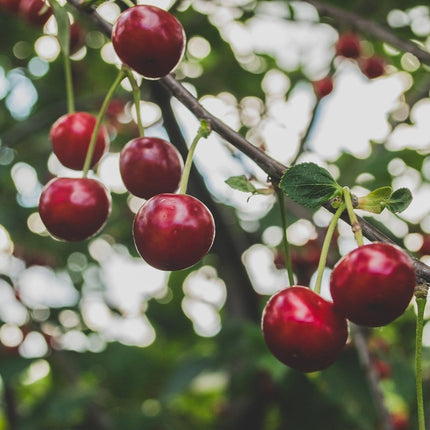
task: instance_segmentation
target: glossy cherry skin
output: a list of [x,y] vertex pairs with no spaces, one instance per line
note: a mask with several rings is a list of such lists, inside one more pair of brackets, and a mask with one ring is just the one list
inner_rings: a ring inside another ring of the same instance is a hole
[[333,301],[338,309],[351,321],[359,325],[374,327],[386,325],[394,320],[402,314],[410,303],[414,292],[415,282],[415,274],[413,264],[407,254],[398,247],[390,244],[377,242],[359,247],[343,257],[335,266],[332,272],[330,282],[330,289]]
[[[92,135],[96,122],[96,117],[86,112],[74,112],[76,113],[66,114],[57,119],[51,127],[50,132],[50,138],[53,150],[58,159],[64,166],[74,170],[82,170]],[[94,150],[90,167],[94,166],[108,149],[109,145],[109,140],[107,132],[103,124],[99,130]]]
[[335,361],[344,347],[348,336],[348,328],[346,319],[337,311],[333,304],[320,296],[310,289],[303,286],[292,286],[280,291],[271,297],[267,303],[263,312],[262,323],[262,330],[265,341],[272,354],[280,361],[290,367],[303,372],[310,372],[325,369]]
[[[28,23],[33,26],[38,27],[43,27],[43,26],[51,16],[53,12],[51,7],[46,8],[47,3],[42,0],[20,0],[19,12]],[[41,10],[44,10],[44,12],[40,13]]]
[[352,33],[342,33],[339,37],[335,47],[337,55],[342,56],[347,58],[351,58],[355,59],[359,57],[361,52],[360,39],[356,34]]
[[370,79],[374,79],[383,75],[385,71],[385,60],[382,58],[377,56],[373,56],[363,60],[360,66],[362,73]]
[[157,194],[164,193],[173,193],[178,189],[182,174],[183,164],[182,158],[178,150],[170,143],[162,139],[154,137],[139,137],[128,142],[121,151],[120,156],[120,172],[124,183],[129,192],[136,196],[146,199],[150,198]]
[[66,178],[62,177],[53,179],[47,183],[42,191],[39,202],[39,213],[42,220],[49,233],[56,238],[65,241],[80,241],[88,238],[94,235],[102,229],[108,219],[111,209],[111,198],[109,193],[105,186],[97,180],[88,178]]
[[215,233],[215,226],[213,216],[205,205],[197,199],[189,195],[164,193],[155,196],[145,202],[136,214],[133,227],[133,234],[136,247],[143,259],[149,264],[157,269],[169,271],[185,269],[195,264],[203,258],[211,248]]
[[122,12],[113,26],[112,35],[112,42],[114,49],[121,61],[145,77],[153,79],[160,78],[170,73],[178,64],[182,58],[185,48],[185,36],[183,28],[179,21],[170,13],[157,7],[149,5],[137,5]]
[[0,0],[0,8],[8,12],[14,13],[18,13],[20,8],[20,0]]
[[332,92],[333,88],[333,79],[331,76],[327,76],[317,81],[313,81],[313,87],[315,94],[318,99],[320,99],[326,96]]

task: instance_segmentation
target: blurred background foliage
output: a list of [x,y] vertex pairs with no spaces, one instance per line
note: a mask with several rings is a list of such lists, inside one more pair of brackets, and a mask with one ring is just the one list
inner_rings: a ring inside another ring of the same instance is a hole
[[[258,186],[268,186],[267,175],[220,137],[212,135],[198,147],[189,192],[204,201],[216,216],[217,236],[212,252],[193,268],[172,274],[155,271],[138,258],[130,232],[134,214],[142,202],[126,193],[118,174],[118,153],[126,142],[137,135],[131,94],[126,83],[119,89],[104,118],[111,138],[111,148],[94,173],[112,190],[113,212],[102,234],[82,243],[62,243],[49,237],[36,212],[41,187],[53,176],[75,174],[63,168],[51,153],[49,127],[66,109],[63,64],[52,19],[42,28],[29,25],[22,16],[0,9],[0,429],[23,430],[120,429],[229,429],[270,430],[285,429],[376,430],[382,428],[380,412],[367,379],[370,371],[377,375],[393,430],[416,428],[416,413],[413,369],[415,316],[413,305],[401,318],[386,327],[365,332],[370,370],[351,341],[337,362],[325,371],[304,375],[283,366],[269,354],[260,331],[261,312],[269,296],[288,284],[282,256],[279,211],[275,196],[252,196],[228,188],[224,181],[231,175],[245,174]],[[152,2],[168,9],[182,22],[188,39],[187,52],[175,74],[212,112],[282,163],[315,161],[328,168],[341,184],[350,186],[359,195],[380,186],[410,187],[415,201],[401,217],[386,213],[368,219],[419,259],[430,261],[430,188],[429,67],[410,52],[402,51],[375,38],[372,24],[382,25],[388,32],[427,51],[430,45],[430,8],[417,1],[378,1],[357,0],[324,2],[243,0],[185,0]],[[85,46],[71,57],[77,109],[96,113],[118,70],[109,39],[87,13],[66,5],[71,16],[85,31]],[[141,82],[143,120],[148,134],[168,138],[184,154],[199,124],[156,80]],[[324,210],[311,211],[286,201],[294,270],[298,284],[311,285],[329,216]],[[380,55],[387,63],[385,76],[371,81],[361,73],[358,61],[336,57],[334,47],[339,34],[354,30],[352,23],[326,13],[325,4],[367,19],[368,30],[358,32],[365,55]],[[328,259],[328,269],[355,244],[348,226],[341,224]],[[318,101],[311,83],[329,74],[334,78],[334,92]],[[92,3],[103,18],[113,23],[123,4],[103,1]],[[430,334],[426,325],[424,336],[425,393],[429,392]]]

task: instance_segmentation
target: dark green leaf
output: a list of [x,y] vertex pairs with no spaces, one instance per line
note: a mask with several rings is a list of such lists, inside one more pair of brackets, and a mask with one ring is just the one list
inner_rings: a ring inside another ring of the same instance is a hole
[[390,211],[394,213],[398,213],[404,211],[410,204],[412,200],[412,194],[410,190],[406,188],[400,188],[393,193],[390,198],[388,202],[387,207]]
[[289,168],[282,177],[280,183],[280,188],[294,201],[302,205],[310,207],[318,207],[327,202],[336,196],[342,194],[342,188],[334,179],[328,171],[314,163],[302,163]]
[[257,191],[256,187],[247,179],[245,175],[241,175],[239,176],[234,176],[229,178],[224,182],[227,184],[232,188],[243,192],[247,192],[256,193]]
[[51,0],[50,3],[53,9],[53,11],[57,24],[58,39],[62,50],[65,56],[69,56],[70,44],[70,23],[68,15],[66,9],[58,4],[56,0]]
[[382,187],[372,191],[372,192],[365,196],[359,198],[358,203],[357,209],[361,209],[373,213],[378,214],[382,212],[386,208],[393,191],[391,186],[385,186],[387,187]]

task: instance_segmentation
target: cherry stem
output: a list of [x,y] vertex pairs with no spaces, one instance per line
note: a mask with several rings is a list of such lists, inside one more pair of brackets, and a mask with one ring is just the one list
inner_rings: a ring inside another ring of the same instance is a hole
[[315,284],[314,290],[317,294],[321,294],[321,287],[323,275],[326,264],[327,257],[331,241],[332,238],[339,219],[346,206],[343,202],[338,208],[335,213],[328,227],[324,240],[318,265],[317,272],[317,278]]
[[181,194],[186,194],[187,187],[194,155],[195,150],[199,141],[202,137],[207,138],[211,131],[210,125],[208,121],[203,118],[200,122],[200,126],[198,131],[193,141],[190,146],[185,163],[181,180],[178,193]]
[[96,122],[91,138],[83,168],[83,177],[85,178],[87,175],[90,167],[93,154],[99,130],[105,113],[112,97],[117,88],[125,76],[125,72],[121,69],[118,74],[114,82],[106,95],[101,107],[97,116]]
[[417,313],[416,336],[415,370],[416,384],[417,409],[418,415],[418,430],[425,430],[425,425],[424,402],[423,397],[422,364],[422,343],[424,320],[424,313],[426,302],[426,295],[416,295]]
[[129,7],[133,7],[137,5],[135,4],[130,0],[122,0],[123,3]]
[[285,207],[285,198],[284,194],[282,190],[276,187],[277,196],[280,209],[281,220],[282,230],[282,240],[285,262],[285,266],[287,270],[290,287],[294,284],[294,277],[292,267],[290,251],[290,245],[288,240],[287,231],[287,219]]
[[72,78],[71,65],[70,58],[68,52],[63,52],[63,59],[65,78],[66,91],[67,105],[68,114],[76,112],[75,111],[74,95]]
[[351,228],[354,234],[355,239],[359,247],[364,244],[363,239],[363,235],[362,231],[361,226],[355,213],[352,201],[351,192],[348,187],[343,187],[343,196],[346,207],[350,220]]
[[124,66],[125,71],[127,74],[128,79],[132,88],[133,98],[134,98],[134,102],[136,109],[137,123],[139,131],[139,135],[140,137],[144,137],[144,128],[142,122],[140,104],[140,90],[136,80],[131,69],[128,67]]

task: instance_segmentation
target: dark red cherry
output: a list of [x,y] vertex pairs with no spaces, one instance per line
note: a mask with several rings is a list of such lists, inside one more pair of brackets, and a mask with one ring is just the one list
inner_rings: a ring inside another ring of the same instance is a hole
[[319,80],[313,82],[313,86],[315,94],[318,99],[320,99],[326,96],[332,92],[333,88],[333,80],[332,76],[327,76]]
[[164,193],[156,195],[144,203],[137,213],[134,221],[133,230],[134,239],[137,250],[145,261],[155,268],[168,271],[185,269],[195,264],[203,258],[211,248],[215,233],[215,226],[213,216],[205,205],[197,199],[189,195]]
[[373,327],[386,325],[394,320],[402,314],[410,303],[414,292],[415,282],[415,274],[412,262],[406,253],[398,247],[387,243],[373,243],[356,248],[342,258],[335,266],[331,274],[330,287],[333,301],[338,309],[350,320],[356,324]]
[[[64,166],[74,170],[83,170],[85,159],[96,122],[96,117],[86,112],[76,112],[61,116],[52,126],[50,132],[50,138],[52,145],[53,151],[59,160]],[[108,149],[109,143],[108,134],[103,124],[99,129],[90,167],[94,166]]]
[[75,53],[83,47],[85,43],[86,32],[85,31],[79,23],[75,22],[73,22],[70,26],[70,53],[71,55]]
[[8,12],[14,13],[18,13],[20,8],[20,0],[0,0],[0,8]]
[[355,59],[359,57],[361,52],[360,39],[356,34],[352,33],[342,33],[339,37],[337,42],[335,46],[336,52],[337,55],[342,56],[347,58],[351,58]]
[[105,186],[97,180],[88,178],[66,178],[62,177],[53,179],[47,183],[42,191],[39,202],[39,213],[42,220],[49,233],[57,239],[68,241],[80,241],[88,238],[100,231],[107,221],[111,208],[111,198],[109,193]]
[[372,56],[365,59],[360,63],[360,68],[364,75],[368,77],[369,79],[373,79],[382,76],[385,72],[385,68],[386,64],[384,59],[380,57],[376,56]]
[[262,330],[265,342],[273,355],[280,361],[290,367],[303,372],[310,372],[325,369],[335,361],[344,347],[348,334],[347,321],[335,308],[333,304],[320,296],[310,289],[303,286],[293,286],[280,291],[270,298],[264,309],[262,320]]
[[22,17],[31,25],[37,27],[42,27],[51,16],[52,14],[52,9],[49,5],[42,0],[20,0],[19,12]]
[[152,137],[139,137],[130,141],[125,145],[120,154],[120,172],[124,183],[129,192],[136,196],[146,199],[150,198],[157,194],[164,193],[172,193],[177,190],[182,176],[183,162],[179,151],[170,143],[160,138]]
[[112,41],[114,49],[121,61],[145,77],[155,79],[160,78],[170,73],[179,63],[183,55],[185,47],[185,35],[181,23],[170,13],[155,6],[147,5],[137,5],[122,12],[113,26],[112,35]]

